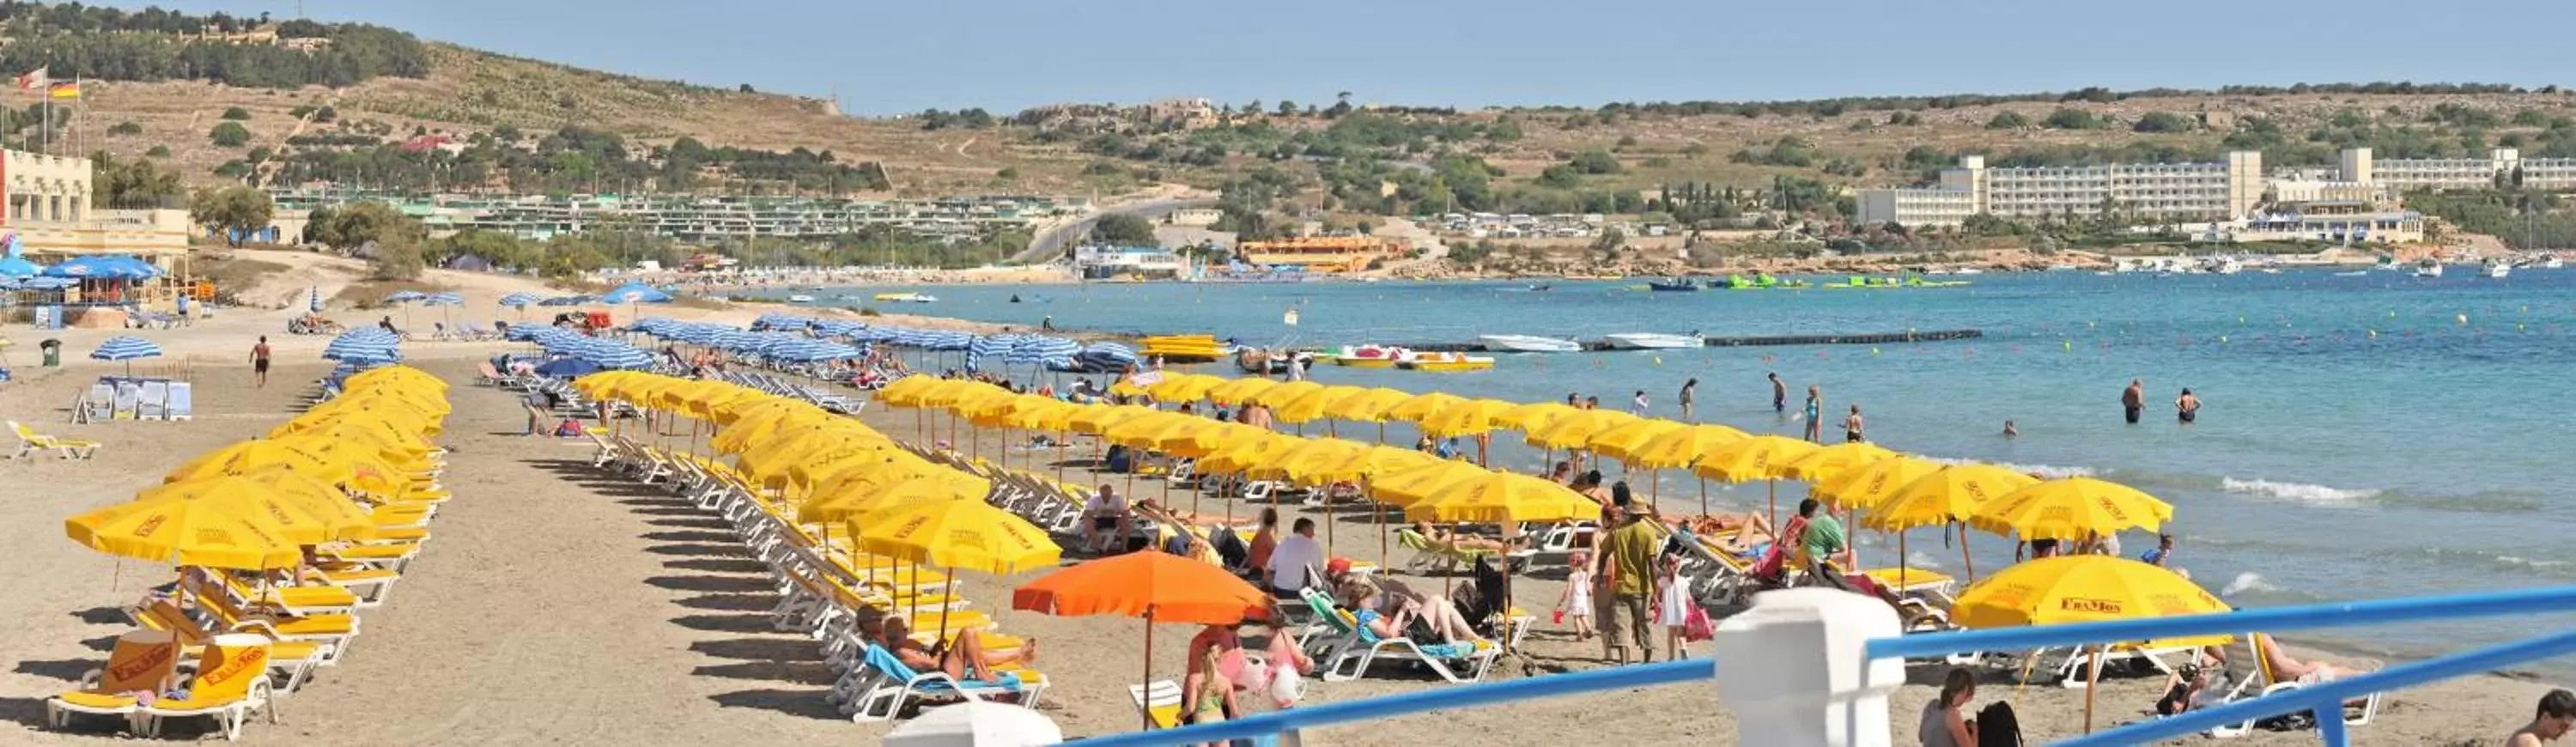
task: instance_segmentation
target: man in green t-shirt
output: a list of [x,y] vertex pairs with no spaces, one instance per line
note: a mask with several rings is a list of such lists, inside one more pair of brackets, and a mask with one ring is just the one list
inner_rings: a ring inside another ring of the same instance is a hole
[[1657,605],[1653,597],[1657,589],[1654,564],[1663,542],[1663,535],[1649,524],[1642,508],[1630,507],[1624,514],[1624,524],[1601,540],[1595,576],[1601,582],[1595,592],[1606,657],[1615,664],[1626,662],[1625,638],[1633,636],[1641,653],[1640,663],[1654,659],[1652,625],[1648,612]]
[[1811,568],[1818,564],[1834,562],[1848,549],[1844,528],[1838,519],[1829,511],[1821,511],[1818,500],[1810,498],[1802,501],[1798,514],[1807,520],[1808,525],[1803,535],[1801,544]]

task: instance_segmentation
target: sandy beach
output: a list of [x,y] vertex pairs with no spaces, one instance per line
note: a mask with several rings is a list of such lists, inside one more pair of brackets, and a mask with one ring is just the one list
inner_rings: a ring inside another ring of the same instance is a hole
[[[348,658],[281,703],[282,724],[253,723],[244,740],[256,744],[686,744],[764,740],[873,742],[888,727],[840,720],[822,698],[830,676],[813,641],[768,630],[763,612],[775,601],[762,571],[718,521],[659,491],[612,480],[590,467],[586,442],[523,438],[517,398],[470,384],[474,360],[506,347],[499,343],[420,342],[404,346],[413,363],[453,383],[447,484],[457,495],[433,526],[434,538],[383,607],[364,612],[365,627]],[[64,517],[127,498],[191,455],[257,434],[290,416],[326,365],[316,357],[324,338],[280,335],[288,310],[230,310],[194,328],[149,333],[174,353],[152,365],[185,361],[197,388],[195,421],[69,424],[66,407],[89,378],[117,367],[81,358],[106,330],[65,330],[67,366],[49,372],[18,356],[19,381],[0,385],[0,414],[53,434],[105,442],[96,460],[41,458],[0,463],[9,499],[0,503],[0,538],[18,559],[0,568],[0,614],[15,620],[0,677],[0,744],[90,743],[117,738],[102,721],[66,734],[43,727],[43,701],[104,660],[107,642],[128,627],[117,611],[169,571],[90,552],[62,538]],[[1494,744],[1638,743],[1670,740],[1733,745],[1733,720],[1711,686],[1688,685],[1409,717],[1310,733],[1310,745],[1426,745],[1473,733]],[[1142,672],[1140,623],[1126,619],[1053,617],[1006,610],[1009,587],[1035,575],[996,579],[964,574],[966,597],[998,618],[1004,631],[1046,641],[1040,666],[1052,680],[1044,711],[1074,737],[1133,729],[1126,689]],[[2488,744],[2522,723],[2545,684],[2491,675],[2390,694],[2375,722],[2354,732],[2360,744]],[[2081,733],[2083,692],[2044,684],[2016,689],[1999,669],[1982,678],[1978,701],[2011,700],[2033,742]],[[1542,623],[1520,659],[1496,667],[1494,678],[1602,667],[1600,648]],[[2163,680],[2129,676],[2105,682],[2097,694],[2097,725],[2137,719],[2151,707]],[[1436,681],[1381,667],[1378,676],[1352,683],[1311,683],[1308,704],[1441,687]],[[1913,727],[1946,667],[1917,666],[1890,713],[1898,744],[1914,744]],[[1375,559],[1380,536],[1362,515],[1344,513],[1324,521],[1340,554]],[[503,277],[432,278],[467,293],[469,313],[490,319],[497,295],[537,285]],[[1544,615],[1560,596],[1562,571],[1543,568],[1515,584],[1518,604]],[[257,334],[270,334],[279,362],[266,389],[252,389],[244,354]],[[1157,629],[1152,666],[1161,678],[1181,672],[1186,627]],[[913,437],[913,412],[871,409],[866,420],[893,436]],[[757,310],[654,307],[651,312],[745,321]],[[2257,733],[2242,745],[2314,744],[2314,733]],[[1197,510],[1223,514],[1223,503],[1211,498]],[[1440,579],[1403,578],[1417,587],[1438,587]]]

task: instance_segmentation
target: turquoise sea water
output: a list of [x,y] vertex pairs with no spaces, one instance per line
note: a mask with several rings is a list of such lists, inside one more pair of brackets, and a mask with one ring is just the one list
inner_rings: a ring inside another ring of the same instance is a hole
[[[1164,333],[1207,332],[1256,344],[1467,341],[1484,332],[1586,337],[1629,331],[1753,335],[1978,328],[1986,337],[1965,342],[1500,356],[1490,373],[1437,374],[1316,367],[1317,380],[1530,401],[1580,392],[1624,410],[1636,389],[1647,390],[1652,414],[1672,417],[1677,387],[1698,377],[1698,418],[1797,436],[1802,425],[1773,415],[1765,371],[1789,381],[1793,416],[1807,384],[1822,386],[1830,425],[1849,403],[1863,406],[1874,442],[1928,456],[2004,463],[2051,474],[2090,474],[2136,486],[2176,504],[2177,565],[2236,605],[2278,604],[2576,582],[2576,547],[2563,540],[2576,514],[2576,453],[2564,390],[2576,368],[2576,271],[2524,270],[2505,280],[2465,277],[2425,280],[2382,271],[2356,277],[2321,271],[2161,278],[2060,273],[1976,276],[1972,287],[1950,289],[1643,292],[1626,282],[1560,283],[1536,293],[1517,283],[922,287],[943,299],[922,312],[997,322]],[[2502,621],[2311,633],[2291,638],[2409,657],[2536,631],[2544,622]],[[1958,573],[1959,554],[1930,529],[1908,537],[1910,562]],[[2123,424],[2117,398],[2132,377],[2146,380],[2150,407],[2141,425]],[[1970,543],[1981,571],[2008,563],[2011,545],[1980,533]],[[1761,485],[1711,487],[1714,502],[1737,507],[1763,503]],[[2186,386],[2205,402],[2198,424],[2178,425],[2169,403]],[[1498,463],[1535,469],[1540,454],[1498,437]],[[1667,505],[1697,496],[1689,476],[1667,472],[1659,488]],[[1895,541],[1863,544],[1865,562],[1893,561]],[[2122,539],[2132,557],[2155,540],[2135,532]],[[1999,436],[2004,420],[2018,420],[2020,439]],[[1233,376],[1230,363],[1203,369]],[[1301,324],[1281,324],[1293,307]]]

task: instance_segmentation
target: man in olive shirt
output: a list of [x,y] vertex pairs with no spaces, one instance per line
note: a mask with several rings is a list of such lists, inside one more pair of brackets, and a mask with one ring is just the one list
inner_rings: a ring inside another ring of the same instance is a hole
[[1601,540],[1595,578],[1602,579],[1594,597],[1604,601],[1597,603],[1606,656],[1614,664],[1627,662],[1625,639],[1633,636],[1641,653],[1640,662],[1652,661],[1654,657],[1652,622],[1648,614],[1655,606],[1654,562],[1663,541],[1662,535],[1646,521],[1645,508],[1632,506],[1625,511],[1623,525]]

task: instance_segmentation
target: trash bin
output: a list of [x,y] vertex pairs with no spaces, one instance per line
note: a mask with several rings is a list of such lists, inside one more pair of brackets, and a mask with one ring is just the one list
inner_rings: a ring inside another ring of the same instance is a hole
[[60,351],[62,343],[57,339],[47,339],[40,342],[40,348],[42,352],[42,366],[49,368],[60,367]]

